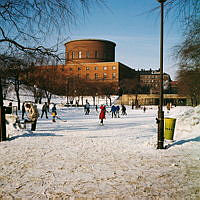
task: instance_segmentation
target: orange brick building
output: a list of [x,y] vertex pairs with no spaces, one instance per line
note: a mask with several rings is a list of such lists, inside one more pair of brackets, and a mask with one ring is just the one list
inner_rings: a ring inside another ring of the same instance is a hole
[[65,43],[66,51],[66,64],[64,67],[64,71],[66,70],[67,74],[83,79],[90,81],[95,81],[112,82],[120,84],[120,80],[128,78],[128,79],[132,79],[136,76],[136,72],[132,69],[125,65],[119,62],[115,62],[115,48],[116,44],[110,41],[105,40],[88,39],[76,40]]
[[115,48],[116,44],[114,42],[106,40],[88,39],[82,39],[80,40],[75,40],[65,43],[66,52],[65,53],[66,57],[64,65],[50,66],[41,66],[37,69],[39,69],[40,73],[44,70],[58,72],[64,74],[66,77],[66,79],[73,78],[77,80],[78,79],[87,81],[88,85],[91,82],[109,84],[114,84],[115,86],[116,92],[118,92],[120,85],[120,81],[127,79],[137,79],[137,72],[133,69],[119,62],[115,62]]

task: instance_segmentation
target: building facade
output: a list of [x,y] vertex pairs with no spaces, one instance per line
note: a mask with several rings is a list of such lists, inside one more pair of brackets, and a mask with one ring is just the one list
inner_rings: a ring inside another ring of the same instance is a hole
[[[143,70],[139,71],[140,83],[141,86],[145,86],[145,87],[149,88],[149,93],[152,94],[159,94],[160,90],[160,70],[153,70],[149,69],[151,70]],[[166,91],[170,90],[170,85],[171,79],[169,74],[165,73],[163,74],[163,78],[164,90]]]
[[[73,40],[65,43],[65,64],[61,65],[49,66],[39,66],[36,73],[40,74],[44,72],[44,71],[48,71],[53,74],[62,74],[62,78],[67,85],[68,89],[73,88],[72,90],[77,91],[77,87],[83,87],[83,82],[84,85],[93,83],[93,85],[102,84],[106,85],[113,86],[116,94],[134,93],[151,94],[159,94],[160,90],[160,70],[143,70],[137,71],[120,62],[115,62],[115,50],[116,44],[112,41],[97,39],[81,39],[79,40]],[[163,77],[165,93],[169,88],[171,80],[170,76],[165,72]],[[44,76],[48,76],[47,72]],[[123,90],[123,93],[119,92]]]
[[136,77],[136,71],[125,65],[120,62],[115,62],[115,48],[116,44],[113,42],[105,40],[89,39],[84,39],[80,40],[75,40],[65,43],[66,53],[66,64],[64,67],[66,71],[69,76],[75,76],[75,77],[89,81],[95,81],[102,82],[107,83],[105,82],[111,83],[111,82],[116,84],[116,87],[119,87],[121,80],[127,78],[132,79]]
[[75,40],[65,43],[66,55],[66,64],[75,63],[75,62],[82,63],[90,63],[109,62],[115,62],[115,48],[116,44],[114,42],[106,40],[88,39],[84,39],[80,40]]
[[[47,71],[57,74],[60,73],[68,83],[70,80],[70,86],[74,85],[73,90],[77,90],[76,87],[80,87],[82,83],[90,85],[93,83],[93,85],[101,84],[105,86],[104,87],[112,85],[113,89],[112,91],[116,94],[118,94],[120,86],[120,82],[125,79],[132,79],[137,78],[136,74],[137,74],[135,70],[125,65],[120,62],[115,62],[115,48],[116,44],[114,42],[106,40],[88,39],[84,39],[80,40],[75,40],[65,43],[65,47],[66,51],[65,53],[66,57],[65,64],[63,65],[49,66],[40,66],[37,68],[37,72],[41,74],[42,72]],[[76,86],[75,85],[76,81]]]

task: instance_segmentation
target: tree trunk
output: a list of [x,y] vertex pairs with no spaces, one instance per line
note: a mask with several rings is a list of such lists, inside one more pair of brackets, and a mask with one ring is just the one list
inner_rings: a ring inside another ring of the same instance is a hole
[[109,97],[110,103],[110,107],[112,104],[111,97]]
[[2,89],[1,80],[1,76],[0,78],[0,142],[6,140],[6,127],[5,114],[3,106],[3,98]]
[[15,90],[18,103],[18,110],[20,110],[20,101],[19,88],[19,81],[16,81],[15,84]]
[[45,93],[48,105],[50,104],[52,94],[45,90]]
[[43,103],[42,102],[42,97],[40,97],[39,100],[39,104]]
[[18,105],[18,110],[20,110],[20,100],[19,93],[17,93],[17,97]]
[[95,105],[95,96],[93,96],[93,105]]
[[81,98],[82,104],[83,106],[83,95]]

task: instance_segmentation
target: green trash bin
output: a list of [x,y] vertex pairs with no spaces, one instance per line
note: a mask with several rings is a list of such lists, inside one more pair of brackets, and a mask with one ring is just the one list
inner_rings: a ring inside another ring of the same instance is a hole
[[174,132],[175,128],[176,120],[175,118],[164,118],[164,139],[167,140],[173,140]]

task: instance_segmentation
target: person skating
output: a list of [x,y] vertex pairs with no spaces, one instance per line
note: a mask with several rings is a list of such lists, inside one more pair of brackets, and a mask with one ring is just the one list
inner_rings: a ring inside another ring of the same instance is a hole
[[132,109],[134,109],[134,102],[132,100]]
[[100,124],[103,125],[103,119],[105,119],[106,113],[106,106],[105,105],[101,105],[100,108],[101,112],[100,110],[99,118],[100,120]]
[[56,109],[56,105],[54,104],[52,108],[52,118],[53,116],[52,120],[53,122],[57,122],[55,120],[57,113]]
[[46,119],[48,119],[47,113],[48,111],[48,106],[46,102],[45,103],[42,108],[42,112],[41,117],[42,119],[44,112],[46,116]]
[[126,107],[122,104],[122,115],[127,115],[126,111]]
[[120,106],[118,104],[116,107],[116,117],[120,118],[119,114],[120,108]]
[[90,105],[88,101],[86,99],[85,110],[85,115],[89,115],[90,109]]
[[37,120],[39,116],[38,110],[36,105],[30,104],[26,104],[25,107],[28,113],[28,119],[25,119],[24,124],[26,129],[26,124],[27,122],[31,122],[32,123],[31,126],[31,131],[35,131],[36,129]]
[[112,115],[112,119],[114,116],[116,119],[116,109],[115,105],[112,105],[110,113],[111,111]]

